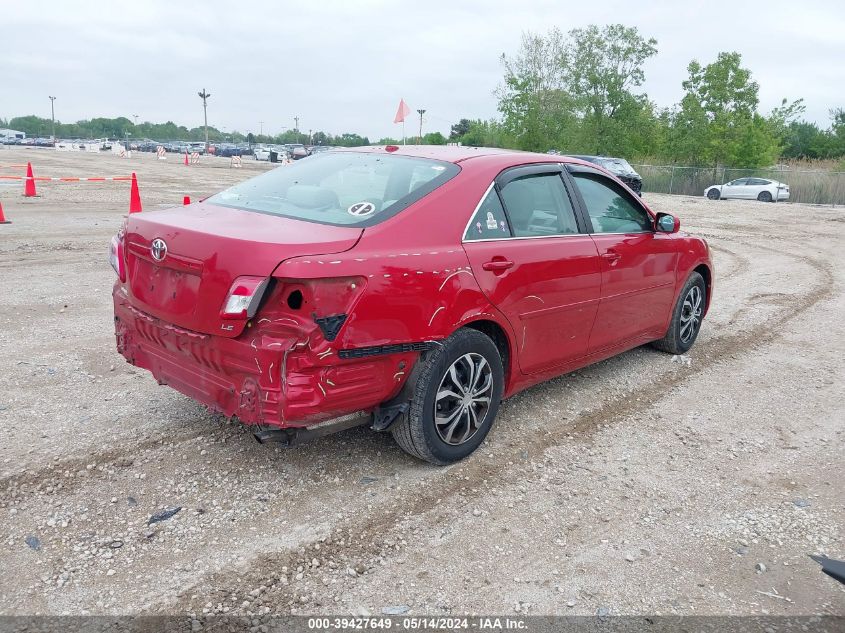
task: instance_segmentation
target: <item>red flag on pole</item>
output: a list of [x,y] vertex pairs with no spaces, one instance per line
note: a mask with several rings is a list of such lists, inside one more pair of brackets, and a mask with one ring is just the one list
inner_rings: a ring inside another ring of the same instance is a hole
[[405,100],[401,98],[396,115],[394,119],[394,123],[404,122],[406,117],[411,111],[408,105],[403,101]]

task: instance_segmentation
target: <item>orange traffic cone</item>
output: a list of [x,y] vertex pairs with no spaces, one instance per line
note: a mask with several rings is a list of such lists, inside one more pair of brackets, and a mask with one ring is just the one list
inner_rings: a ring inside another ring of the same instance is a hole
[[187,195],[183,197],[183,205],[189,205],[191,204],[191,200],[189,195],[188,197]]
[[2,203],[0,203],[0,224],[7,224],[11,223],[11,221],[6,219],[3,212]]
[[187,150],[185,153],[184,161],[184,165],[188,166],[190,164],[189,161],[189,156]]
[[136,173],[132,171],[131,178],[131,185],[129,209],[129,214],[142,212],[142,207],[137,180]]
[[35,197],[36,193],[35,182],[31,162],[27,162],[27,170],[25,182],[24,197]]

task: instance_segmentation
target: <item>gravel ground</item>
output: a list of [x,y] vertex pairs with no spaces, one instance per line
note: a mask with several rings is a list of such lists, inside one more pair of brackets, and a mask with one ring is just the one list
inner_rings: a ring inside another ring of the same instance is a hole
[[[845,588],[823,575],[807,553],[843,558],[845,359],[845,216],[843,209],[646,195],[655,209],[677,211],[685,228],[708,238],[716,256],[716,295],[698,342],[685,360],[644,347],[526,391],[504,403],[496,425],[477,455],[444,469],[417,462],[400,451],[388,437],[359,428],[292,449],[258,445],[239,425],[214,415],[129,365],[114,351],[107,244],[128,208],[128,183],[39,184],[39,199],[21,198],[22,183],[0,184],[0,200],[12,224],[0,226],[0,433],[0,614],[228,613],[233,614],[470,614],[845,614]],[[131,158],[17,149],[0,150],[0,165],[32,160],[37,176],[101,176],[137,172],[145,209],[181,203],[182,196],[202,197],[269,167],[247,160],[236,170],[224,159],[204,158],[197,167],[138,153]],[[151,522],[154,513],[178,509],[170,518]]]

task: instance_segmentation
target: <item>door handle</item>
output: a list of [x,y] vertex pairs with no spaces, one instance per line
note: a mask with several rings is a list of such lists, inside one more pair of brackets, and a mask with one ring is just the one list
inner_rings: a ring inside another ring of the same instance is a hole
[[621,258],[621,255],[615,251],[609,250],[602,254],[602,258],[603,258],[611,263],[615,262]]
[[508,260],[500,259],[494,259],[483,264],[482,267],[484,270],[489,271],[498,272],[506,270],[514,266],[514,262]]

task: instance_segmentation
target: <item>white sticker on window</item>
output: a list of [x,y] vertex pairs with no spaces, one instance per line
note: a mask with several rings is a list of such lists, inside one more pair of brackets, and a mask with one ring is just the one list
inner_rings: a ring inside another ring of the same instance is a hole
[[352,205],[348,207],[347,212],[351,215],[359,217],[366,216],[371,214],[375,212],[376,208],[374,204],[370,202],[360,202]]
[[487,211],[487,215],[486,220],[487,230],[494,230],[498,228],[498,224],[492,212]]
[[440,165],[433,165],[435,166],[431,166],[431,169],[435,171],[441,171],[445,170],[445,167]]

